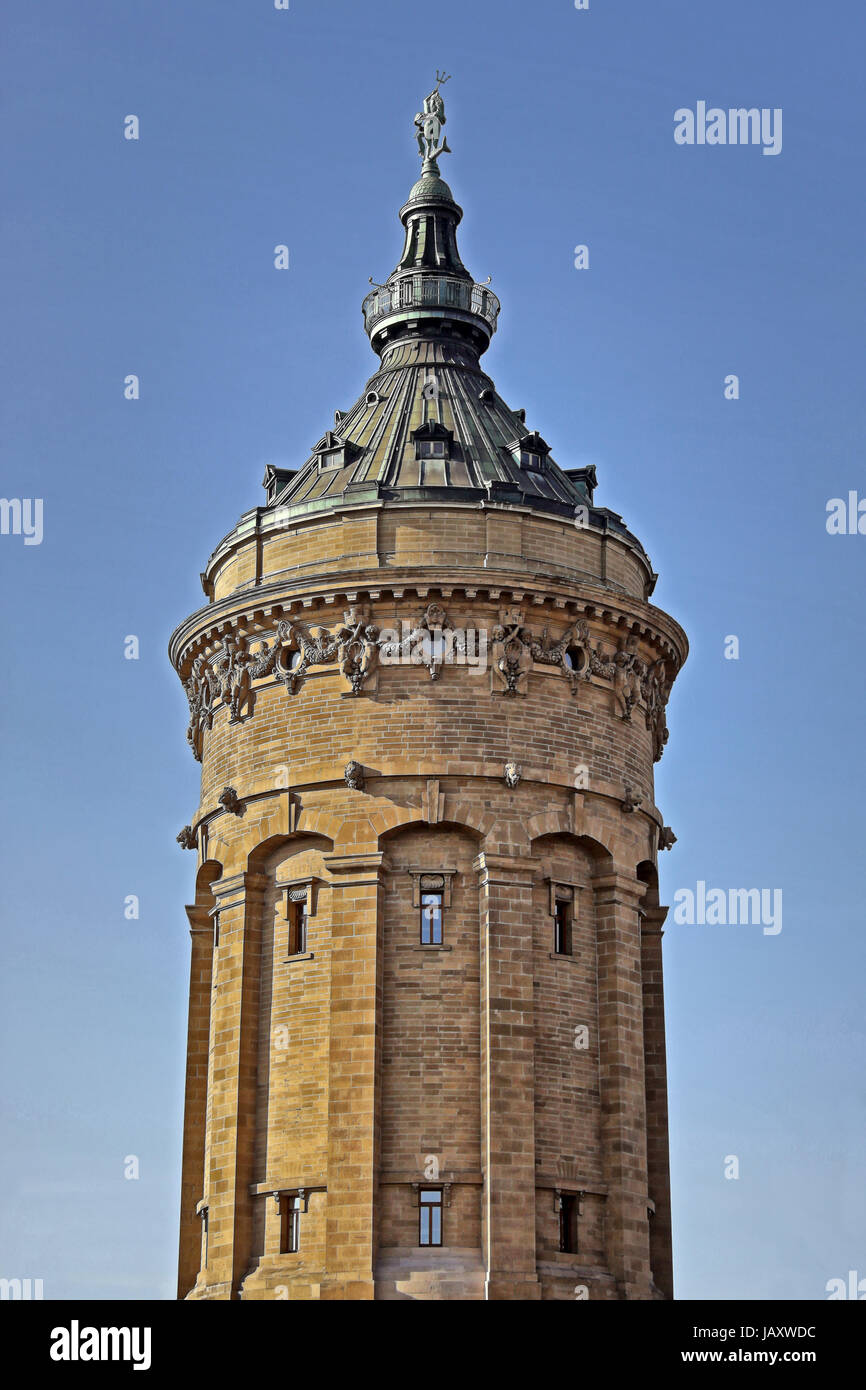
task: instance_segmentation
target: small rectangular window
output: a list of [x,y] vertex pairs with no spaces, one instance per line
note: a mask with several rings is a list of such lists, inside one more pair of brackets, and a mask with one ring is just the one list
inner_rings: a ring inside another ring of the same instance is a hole
[[560,1227],[559,1248],[562,1253],[577,1253],[578,1247],[577,1235],[578,1201],[576,1194],[562,1194],[560,1198]]
[[446,440],[419,440],[417,443],[418,457],[422,459],[429,458],[437,458],[444,459],[446,456]]
[[572,955],[572,903],[566,899],[557,898],[555,902],[554,927],[554,953],[558,955]]
[[442,1189],[421,1189],[419,1193],[420,1232],[419,1245],[424,1246],[442,1246]]
[[281,1238],[280,1253],[298,1253],[300,1240],[301,1197],[292,1193],[281,1196]]
[[206,1269],[208,1264],[209,1246],[209,1217],[208,1208],[204,1207],[201,1212],[202,1226],[202,1268]]
[[288,930],[288,956],[297,955],[307,953],[307,930],[308,920],[306,895],[301,899],[289,901],[287,910]]
[[442,945],[442,925],[443,891],[421,893],[421,932],[420,939],[422,945]]

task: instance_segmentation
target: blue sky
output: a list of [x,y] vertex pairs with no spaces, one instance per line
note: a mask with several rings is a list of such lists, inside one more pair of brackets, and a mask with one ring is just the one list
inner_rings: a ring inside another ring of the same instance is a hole
[[[655,599],[687,628],[692,650],[668,709],[671,739],[657,774],[657,802],[680,839],[662,863],[662,901],[695,884],[782,889],[784,929],[668,925],[665,952],[677,1296],[822,1299],[827,1279],[866,1272],[863,973],[863,588],[866,536],[826,534],[826,501],[866,487],[864,475],[862,7],[854,4],[596,0],[582,13],[568,0],[411,6],[404,0],[296,0],[282,13],[267,0],[67,4],[10,0],[5,9],[2,145],[7,189],[2,245],[8,330],[3,350],[3,495],[44,499],[43,544],[0,535],[4,603],[3,1022],[2,1270],[6,1277],[43,1277],[46,1297],[171,1298],[174,1288],[192,859],[174,841],[197,802],[198,768],[185,746],[186,700],[165,655],[169,631],[203,600],[197,577],[214,545],[262,495],[264,464],[297,466],[375,368],[359,314],[368,279],[387,276],[402,247],[397,212],[418,172],[411,122],[437,65],[449,71],[447,178],[465,211],[460,251],[477,280],[491,276],[504,310],[485,366],[564,466],[598,465],[599,502],[623,514],[661,572]],[[783,108],[783,151],[675,144],[674,110],[708,106]],[[290,246],[291,270],[274,271],[275,244]],[[140,116],[140,140],[123,140],[123,118]],[[140,375],[141,399],[124,400],[126,374]],[[590,269],[574,270],[574,245],[589,245]],[[140,660],[123,659],[126,635],[140,638]],[[724,378],[739,376],[740,399],[724,399]],[[123,1179],[128,1154],[140,1159],[139,1181]],[[128,894],[140,897],[140,919],[123,918]],[[724,1179],[725,1156],[739,1157],[740,1178]],[[724,659],[726,636],[739,637],[739,660]]]

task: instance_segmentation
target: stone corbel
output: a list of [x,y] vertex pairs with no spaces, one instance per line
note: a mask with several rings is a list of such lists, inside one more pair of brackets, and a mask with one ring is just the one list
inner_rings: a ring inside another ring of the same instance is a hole
[[633,813],[641,806],[643,798],[630,786],[626,784],[624,798],[621,803],[621,809],[626,813]]
[[227,813],[239,816],[243,815],[243,801],[239,797],[234,787],[226,785],[223,789],[218,799],[219,804]]

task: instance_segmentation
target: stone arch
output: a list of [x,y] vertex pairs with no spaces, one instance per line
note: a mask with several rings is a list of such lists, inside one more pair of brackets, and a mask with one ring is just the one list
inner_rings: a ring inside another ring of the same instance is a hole
[[492,814],[481,817],[464,815],[470,808],[460,805],[440,821],[430,822],[417,808],[390,808],[392,815],[381,814],[378,818],[384,824],[378,835],[378,844],[382,849],[402,831],[424,828],[434,834],[438,831],[464,832],[480,843],[495,819]]
[[[593,836],[572,831],[569,826],[563,829],[543,830],[531,840],[531,850],[533,854],[542,852],[544,848],[558,841],[572,844],[589,855],[593,866],[593,877],[597,877],[613,872],[615,867],[614,857],[609,847]],[[545,820],[546,816],[540,816],[532,819]],[[555,817],[555,813],[546,813]]]
[[527,835],[530,843],[543,836],[567,833],[574,833],[571,819],[566,810],[554,808],[544,812],[533,815],[527,823]]
[[[304,827],[287,834],[271,835],[253,848],[248,855],[247,866],[249,872],[266,872],[269,861],[274,852],[282,848],[289,848],[297,846],[299,852],[303,849],[318,849],[325,853],[331,853],[334,848],[334,838]],[[339,822],[333,817],[328,818],[339,826]]]
[[377,806],[369,818],[373,830],[380,845],[382,840],[389,835],[408,825],[425,823],[422,811],[415,807],[399,806],[392,803],[388,803]]
[[491,810],[481,811],[476,807],[467,802],[459,802],[451,808],[443,823],[447,822],[456,828],[465,828],[475,833],[480,840],[484,840],[493,828],[496,822],[496,814]]
[[305,808],[302,802],[299,808],[293,833],[302,833],[318,835],[331,840],[331,849],[340,838],[344,825],[344,819],[334,814],[323,807],[317,807]]

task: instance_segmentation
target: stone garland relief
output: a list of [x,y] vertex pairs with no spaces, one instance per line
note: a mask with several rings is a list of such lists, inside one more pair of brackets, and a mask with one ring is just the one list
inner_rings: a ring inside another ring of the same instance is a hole
[[[476,639],[484,630],[456,630],[442,605],[431,603],[411,623],[403,621],[404,636],[371,622],[365,609],[350,607],[337,627],[309,626],[296,619],[279,621],[273,642],[261,641],[253,653],[244,634],[226,634],[213,654],[196,656],[184,685],[191,713],[186,737],[197,760],[202,758],[204,732],[212,728],[214,712],[220,702],[228,708],[232,725],[253,714],[255,701],[254,681],[271,674],[283,684],[289,695],[295,695],[310,666],[337,665],[345,683],[345,695],[375,694],[379,664],[407,663],[424,666],[433,681],[439,678],[443,664],[478,664]],[[527,694],[528,676],[534,665],[558,666],[569,680],[572,696],[593,677],[612,683],[613,713],[628,724],[637,705],[642,703],[646,727],[651,733],[654,760],[659,761],[668,738],[665,710],[672,682],[663,658],[648,665],[638,656],[638,636],[629,633],[613,652],[605,652],[600,641],[593,646],[587,621],[578,618],[560,638],[553,638],[546,626],[538,633],[527,627],[522,609],[502,610],[490,637],[490,689],[492,695],[514,699]]]

